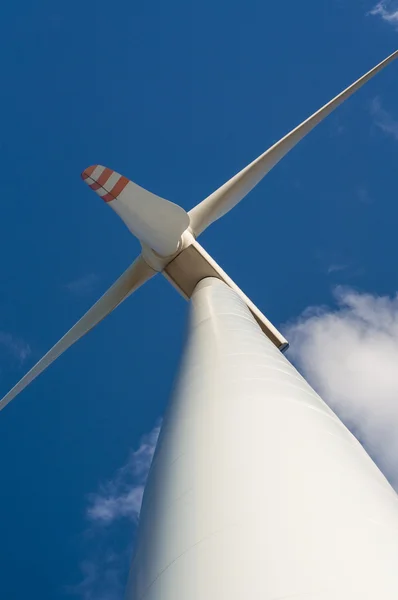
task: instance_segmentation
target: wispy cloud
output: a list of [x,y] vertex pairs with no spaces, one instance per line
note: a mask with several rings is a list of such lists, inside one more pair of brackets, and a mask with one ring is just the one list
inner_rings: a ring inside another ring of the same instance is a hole
[[286,333],[291,343],[290,357],[326,401],[358,438],[393,485],[398,490],[398,295],[392,298],[360,293],[344,288],[337,288],[335,292],[338,307],[334,310],[323,307],[310,308],[286,328]]
[[340,118],[339,116],[335,116],[331,121],[329,121],[330,132],[330,136],[333,137],[337,137],[341,136],[345,133],[346,129],[345,128],[341,123]]
[[137,450],[132,451],[125,465],[121,467],[109,481],[100,485],[97,492],[89,496],[86,516],[89,523],[88,537],[91,543],[91,548],[87,559],[81,564],[82,580],[77,586],[70,587],[67,591],[84,600],[122,600],[124,592],[124,585],[127,575],[131,551],[131,543],[122,548],[117,548],[118,533],[117,528],[121,519],[127,520],[131,529],[131,539],[139,516],[144,488],[160,431],[160,422],[151,432],[143,437]]
[[95,288],[99,281],[98,275],[92,273],[81,277],[68,283],[64,286],[69,292],[77,296],[83,296],[88,294],[92,292]]
[[18,363],[18,366],[22,366],[25,361],[31,354],[31,349],[29,345],[23,340],[9,333],[0,331],[0,348],[5,352],[7,356]]
[[363,186],[358,186],[356,190],[357,197],[358,199],[362,204],[369,205],[373,203],[373,199],[370,194],[368,188],[362,185]]
[[393,115],[384,108],[383,107],[380,98],[376,96],[373,100],[370,107],[371,114],[373,115],[375,123],[384,133],[393,137],[398,141],[398,119],[394,118]]
[[151,433],[143,437],[139,448],[131,454],[126,464],[120,468],[113,478],[101,486],[98,492],[90,496],[87,516],[92,521],[108,525],[120,518],[126,517],[136,522],[139,515],[145,483],[151,463],[160,430],[160,424],[153,429]]
[[328,267],[327,272],[328,274],[337,273],[335,272],[340,272],[347,269],[348,267],[348,265],[344,264],[332,264]]
[[392,25],[398,29],[398,4],[397,0],[382,0],[375,5],[375,7],[368,13],[371,15],[380,17],[385,21]]
[[85,600],[122,600],[124,591],[122,583],[123,575],[122,561],[120,556],[111,552],[104,553],[99,561],[88,560],[82,563],[81,568],[83,579],[77,586],[67,589],[66,591]]

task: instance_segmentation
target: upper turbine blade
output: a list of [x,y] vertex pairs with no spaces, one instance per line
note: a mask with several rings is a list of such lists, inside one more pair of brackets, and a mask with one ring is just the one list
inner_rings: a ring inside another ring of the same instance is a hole
[[141,256],[140,256],[92,307],[43,357],[7,394],[0,402],[0,411],[20,392],[66,350],[74,343],[86,334],[102,320],[126,298],[153,276],[157,273],[149,267]]
[[201,233],[212,223],[224,215],[243,199],[279,161],[307,134],[345,100],[350,96],[388,64],[398,57],[398,51],[396,51],[328,103],[269,149],[222,186],[195,207],[189,213],[191,228],[196,238]]
[[148,191],[112,170],[99,165],[94,165],[86,169],[82,174],[83,179],[104,201],[108,203],[122,219],[133,234],[139,239],[162,256],[170,256],[177,250],[182,234],[189,225],[189,217],[185,210],[179,206],[162,198]]

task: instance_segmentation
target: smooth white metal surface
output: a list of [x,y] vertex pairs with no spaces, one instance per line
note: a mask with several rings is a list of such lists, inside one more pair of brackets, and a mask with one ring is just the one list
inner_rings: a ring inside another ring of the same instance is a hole
[[189,227],[190,221],[189,216],[183,208],[152,193],[111,169],[100,165],[93,165],[83,171],[82,178],[86,184],[100,196],[120,217],[134,236],[147,245],[162,256],[171,256],[177,251],[183,233]]
[[176,252],[181,236],[189,225],[189,216],[183,208],[148,191],[129,180],[126,187],[115,200],[108,203],[136,237],[147,244],[162,256],[172,255]]
[[192,296],[190,331],[177,388],[167,411],[144,496],[136,548],[126,599],[131,600],[398,600],[398,497],[359,443],[270,340],[262,332],[243,300],[219,279],[208,278],[199,283]]

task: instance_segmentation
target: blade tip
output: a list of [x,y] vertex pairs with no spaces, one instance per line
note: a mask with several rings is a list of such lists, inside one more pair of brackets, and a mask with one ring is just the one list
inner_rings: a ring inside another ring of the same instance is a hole
[[90,178],[95,169],[96,169],[98,165],[94,165],[87,167],[81,174],[81,178],[82,178],[84,182],[86,179]]

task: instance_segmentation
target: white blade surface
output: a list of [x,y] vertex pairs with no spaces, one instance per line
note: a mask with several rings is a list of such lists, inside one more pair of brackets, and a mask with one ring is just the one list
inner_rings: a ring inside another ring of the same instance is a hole
[[398,57],[398,51],[396,51],[310,117],[246,167],[212,194],[196,206],[188,213],[190,218],[192,231],[196,237],[201,233],[212,223],[220,218],[228,212],[246,196],[261,180],[295,145],[336,108],[388,64]]
[[92,329],[121,303],[125,299],[154,275],[156,271],[152,270],[140,256],[92,307],[43,357],[8,393],[0,402],[0,410],[4,408],[8,403],[55,360],[72,345]]
[[82,177],[86,184],[98,194],[122,219],[134,236],[154,250],[162,256],[170,256],[176,252],[182,233],[189,227],[189,216],[183,208],[148,191],[116,172],[100,165],[95,165],[88,168],[82,173]]

